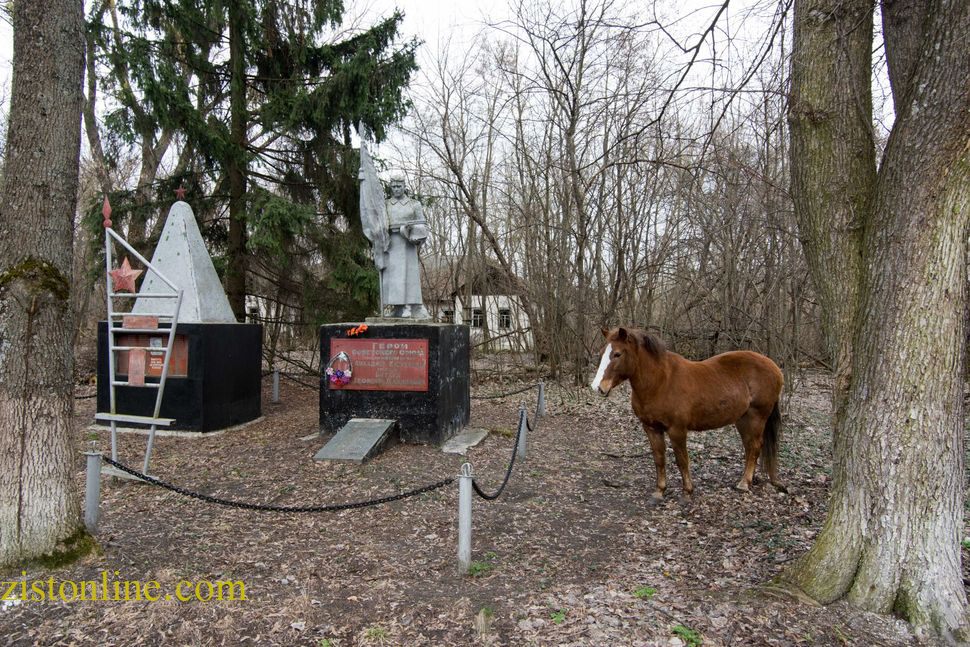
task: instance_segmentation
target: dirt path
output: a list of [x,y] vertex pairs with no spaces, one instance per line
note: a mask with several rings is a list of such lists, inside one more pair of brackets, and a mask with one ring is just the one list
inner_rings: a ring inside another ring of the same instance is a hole
[[[759,588],[808,547],[823,520],[829,480],[827,379],[810,374],[797,382],[786,415],[781,474],[792,490],[787,497],[762,484],[746,496],[732,490],[741,468],[740,442],[734,430],[691,434],[690,447],[697,491],[691,506],[678,504],[679,476],[673,469],[666,503],[654,509],[645,504],[655,476],[644,438],[629,408],[627,388],[604,401],[585,391],[550,388],[547,416],[530,438],[528,462],[516,468],[505,495],[496,502],[474,501],[473,577],[459,577],[456,570],[457,485],[380,507],[312,515],[261,514],[204,504],[154,487],[105,480],[99,555],[57,571],[30,570],[27,580],[100,580],[103,570],[122,580],[157,580],[167,592],[181,580],[242,580],[247,601],[25,603],[0,609],[0,634],[6,644],[501,645],[692,645],[769,645],[916,644],[904,623],[837,606],[817,608],[774,597]],[[393,494],[456,474],[463,459],[423,446],[396,446],[364,466],[314,463],[312,456],[324,441],[302,439],[317,430],[317,392],[284,380],[281,404],[272,405],[264,392],[264,420],[232,433],[199,439],[163,438],[157,442],[153,470],[159,477],[205,493],[255,502],[300,506],[352,501]],[[492,431],[468,456],[483,488],[491,490],[499,483],[511,454],[518,405],[525,396],[473,401],[472,424]],[[131,465],[139,466],[145,437],[125,435],[120,456]],[[93,414],[93,400],[78,401],[79,446]],[[475,391],[480,394],[515,388],[489,385]]]

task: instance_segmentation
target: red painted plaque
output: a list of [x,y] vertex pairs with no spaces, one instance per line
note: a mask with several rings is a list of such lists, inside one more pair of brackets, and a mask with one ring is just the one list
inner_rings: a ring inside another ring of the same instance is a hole
[[125,328],[148,329],[158,329],[158,316],[138,315],[124,315],[122,327]]
[[[147,359],[144,375],[152,377],[160,377],[164,363],[165,348],[168,338],[168,333],[159,334],[143,333],[119,333],[115,339],[118,346],[144,347],[147,354]],[[169,363],[169,377],[187,377],[188,359],[188,344],[185,336],[176,334]],[[129,371],[129,351],[120,351],[117,358],[116,373],[120,375],[127,375]]]
[[146,362],[147,353],[145,349],[136,349],[128,352],[128,384],[131,386],[145,386]]
[[343,351],[351,359],[352,379],[345,385],[328,381],[330,389],[347,390],[417,391],[428,391],[428,371],[429,343],[427,339],[339,339],[335,338],[330,340],[330,358]]

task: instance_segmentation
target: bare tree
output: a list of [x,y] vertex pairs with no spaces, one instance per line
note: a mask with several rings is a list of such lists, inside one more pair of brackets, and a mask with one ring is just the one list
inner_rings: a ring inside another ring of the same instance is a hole
[[[656,56],[662,50],[654,22],[644,22],[616,2],[577,1],[566,6],[544,3],[519,3],[511,20],[493,25],[458,58],[440,55],[413,95],[417,109],[408,130],[414,149],[422,152],[413,169],[442,216],[439,225],[451,228],[440,237],[453,242],[474,260],[482,254],[523,279],[536,347],[552,374],[582,381],[599,325],[621,322],[658,326],[682,350],[696,355],[739,347],[752,347],[790,357],[797,338],[788,322],[806,316],[800,294],[805,272],[787,192],[787,135],[784,110],[784,51],[758,50],[761,67],[742,71],[747,92],[682,87],[686,95],[712,94],[708,113],[672,96],[668,82],[683,86],[683,67],[672,71]],[[680,47],[698,62],[702,42]],[[772,35],[785,23],[783,10],[772,21]]]

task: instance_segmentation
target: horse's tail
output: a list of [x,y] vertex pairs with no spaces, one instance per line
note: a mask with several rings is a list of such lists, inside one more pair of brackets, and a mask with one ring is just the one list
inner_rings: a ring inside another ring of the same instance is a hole
[[762,465],[769,477],[770,482],[780,491],[787,492],[786,488],[780,481],[778,477],[778,453],[781,431],[781,419],[779,405],[777,400],[766,422],[764,430],[761,454]]

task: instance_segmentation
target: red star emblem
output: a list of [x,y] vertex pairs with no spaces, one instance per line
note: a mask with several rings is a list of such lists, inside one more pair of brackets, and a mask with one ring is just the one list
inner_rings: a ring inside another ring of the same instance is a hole
[[113,287],[115,292],[121,292],[125,291],[133,293],[136,293],[135,280],[144,271],[132,269],[127,257],[125,257],[120,268],[110,271],[109,274],[111,278]]
[[185,196],[187,190],[182,186],[181,186],[175,190],[176,196],[179,201],[184,200]]

